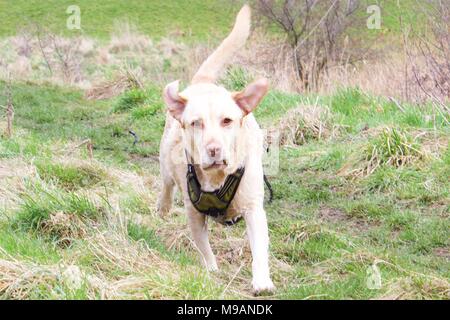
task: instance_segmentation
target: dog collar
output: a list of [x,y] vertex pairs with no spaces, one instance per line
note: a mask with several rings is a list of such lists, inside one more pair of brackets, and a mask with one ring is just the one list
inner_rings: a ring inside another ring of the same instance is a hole
[[[238,168],[233,174],[228,175],[222,187],[210,192],[202,190],[200,182],[198,180],[194,166],[190,163],[187,164],[187,188],[190,200],[194,207],[200,212],[208,216],[215,218],[217,218],[225,216],[227,210],[236,193],[245,170],[245,167]],[[217,219],[217,221],[227,225],[233,224],[239,220],[234,221],[231,223]]]

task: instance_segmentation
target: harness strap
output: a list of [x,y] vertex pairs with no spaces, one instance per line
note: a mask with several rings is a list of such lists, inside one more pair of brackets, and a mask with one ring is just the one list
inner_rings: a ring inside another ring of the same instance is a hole
[[[201,185],[198,179],[194,165],[192,164],[193,160],[188,153],[186,149],[185,151],[187,162],[187,172],[186,176],[187,180],[187,188],[189,197],[194,207],[200,212],[211,217],[216,218],[220,216],[225,216],[226,212],[236,193],[245,171],[244,167],[239,168],[232,174],[228,175],[222,187],[213,191],[204,191],[201,189]],[[265,175],[264,176],[264,180],[270,192],[270,197],[269,202],[271,202],[273,194],[272,189]],[[231,225],[239,221],[241,219],[237,219],[234,221],[224,221],[222,224]]]
[[273,199],[273,189],[266,175],[265,174],[263,175],[264,181],[269,191],[269,196],[268,203],[272,203]]
[[224,184],[221,188],[211,192],[203,191],[197,177],[195,168],[192,164],[188,163],[187,180],[187,187],[189,196],[192,204],[201,213],[214,217],[225,215],[227,210],[237,191],[241,179],[245,170],[244,168],[240,168],[234,173],[227,177]]

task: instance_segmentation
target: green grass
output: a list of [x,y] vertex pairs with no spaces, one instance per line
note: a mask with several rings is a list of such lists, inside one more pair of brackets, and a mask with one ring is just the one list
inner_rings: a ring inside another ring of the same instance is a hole
[[[132,0],[125,2],[118,0],[112,0],[105,2],[95,2],[84,0],[73,1],[65,0],[37,1],[8,0],[0,2],[0,18],[3,23],[0,27],[0,36],[9,36],[14,35],[24,26],[35,23],[46,27],[55,32],[70,36],[85,35],[104,39],[109,37],[114,30],[114,23],[118,21],[130,21],[136,24],[139,30],[154,39],[158,39],[172,32],[175,34],[181,30],[185,33],[179,37],[185,42],[196,42],[210,38],[211,34],[222,37],[227,33],[233,23],[235,15],[243,1],[229,3],[225,1],[211,0],[197,0],[189,1],[171,0],[162,2],[154,0],[149,1]],[[424,15],[415,0],[402,0],[398,5],[396,1],[384,0],[378,1],[362,1],[361,11],[360,15],[365,19],[368,15],[366,9],[368,5],[378,4],[381,9],[382,29],[371,31],[365,28],[364,33],[368,36],[386,37],[386,35],[398,36],[401,32],[400,17],[405,25],[412,25],[420,32],[424,19]],[[79,5],[81,12],[81,30],[68,30],[65,25],[69,16],[66,12],[69,5]],[[357,30],[358,34],[361,35],[361,30]]]
[[100,170],[102,169],[85,166],[80,166],[59,164],[55,164],[46,162],[36,163],[36,168],[41,178],[47,181],[53,181],[61,187],[68,190],[76,190],[82,188],[87,188],[92,187],[101,182],[105,173]]
[[[168,218],[158,217],[156,210],[156,200],[159,189],[158,149],[165,122],[165,109],[159,84],[147,83],[145,88],[128,90],[116,97],[102,101],[86,100],[81,90],[31,80],[26,82],[13,82],[12,92],[15,109],[14,134],[9,140],[0,134],[0,270],[4,277],[0,297],[7,299],[236,299],[249,298],[251,293],[251,255],[245,236],[245,223],[227,229],[209,222],[210,238],[221,269],[218,273],[208,273],[201,264],[182,209],[179,193],[175,198],[175,208]],[[315,120],[333,133],[320,138],[312,135],[299,144],[280,146],[279,171],[268,177],[274,189],[274,202],[265,204],[270,230],[270,254],[273,279],[278,289],[272,299],[360,299],[383,298],[418,299],[448,299],[450,214],[450,165],[449,128],[444,118],[429,104],[402,104],[403,111],[385,97],[373,96],[357,88],[343,88],[330,95],[300,95],[271,90],[254,113],[263,128],[276,128],[290,110],[317,104],[330,112],[329,117]],[[27,22],[36,22],[66,36],[84,35],[102,40],[108,39],[117,21],[129,20],[138,30],[156,40],[180,30],[186,33],[177,36],[177,41],[189,43],[221,40],[231,26],[241,2],[203,1],[75,1],[7,1],[0,2],[0,36],[15,35]],[[382,29],[378,31],[357,30],[361,37],[373,36],[398,42],[401,31],[400,16],[406,24],[414,22],[416,30],[421,31],[423,19],[414,0],[402,0],[399,7],[396,1],[379,1],[382,8]],[[251,79],[243,68],[232,67],[221,83],[230,90],[241,90]],[[65,26],[67,5],[80,5],[82,31],[69,31]],[[368,271],[375,263],[381,272],[381,287],[373,290],[367,286]],[[174,60],[164,59],[161,72],[186,68]],[[67,273],[74,266],[80,284],[74,287]],[[0,81],[0,105],[5,105],[5,82]],[[81,142],[87,139],[93,144],[93,158]],[[101,67],[89,64],[90,73]],[[301,114],[297,120],[307,126]],[[130,130],[138,136],[136,144]]]
[[[204,299],[247,298],[250,293],[251,269],[249,249],[243,240],[244,224],[224,229],[211,222],[211,241],[222,271],[209,275],[201,265],[191,239],[177,194],[175,209],[171,216],[163,219],[156,214],[156,196],[158,192],[158,147],[166,116],[158,87],[129,91],[106,101],[86,101],[80,91],[41,84],[13,83],[13,91],[16,113],[13,139],[0,138],[0,167],[22,172],[21,166],[27,165],[34,169],[22,177],[10,176],[0,182],[0,190],[10,202],[0,206],[0,259],[17,262],[15,273],[21,271],[20,266],[49,276],[45,283],[39,281],[40,277],[32,277],[25,298],[93,299],[125,297],[140,299],[151,298]],[[371,96],[356,88],[342,90],[331,96],[303,96],[271,91],[254,114],[265,128],[276,125],[291,108],[312,102],[329,107],[331,125],[343,128],[336,136],[307,140],[304,144],[280,147],[280,172],[269,177],[275,193],[273,203],[266,204],[271,238],[271,256],[273,277],[278,290],[273,298],[310,299],[363,299],[387,297],[445,299],[449,276],[448,257],[450,230],[448,215],[450,211],[448,178],[450,171],[449,129],[438,115],[432,125],[425,120],[432,110],[427,106],[405,106],[409,112],[404,113],[384,98]],[[347,174],[343,169],[356,158],[356,168],[366,166],[375,151],[380,162],[372,173],[359,175]],[[77,265],[85,276],[80,286],[73,290],[61,275],[68,265]],[[367,269],[377,262],[383,276],[380,290],[367,287]],[[103,297],[95,282],[117,287],[117,292]],[[73,148],[85,139],[91,139],[94,147],[92,160],[84,147]],[[19,293],[0,292],[2,298],[19,298]],[[418,158],[406,163],[389,160],[412,156]],[[133,130],[140,137],[136,146],[127,130]],[[431,144],[439,147],[431,154],[426,150]],[[229,84],[240,87],[240,77]],[[4,104],[4,97],[0,95],[0,104]],[[0,81],[0,93],[5,84]]]
[[[144,156],[155,155],[158,150],[158,143],[164,124],[165,115],[162,109],[162,101],[160,95],[160,89],[150,88],[145,91],[131,91],[136,93],[126,92],[112,103],[99,102],[95,103],[84,100],[81,92],[71,89],[60,90],[56,87],[43,85],[38,88],[30,84],[22,83],[13,87],[13,94],[17,107],[15,111],[20,127],[29,131],[36,143],[25,147],[27,152],[33,154],[33,147],[42,142],[50,139],[57,140],[78,139],[83,140],[88,139],[92,141],[95,150],[108,152],[113,151],[117,157],[133,154]],[[10,154],[18,154],[20,147],[13,141],[5,141],[0,152],[5,158]],[[141,143],[137,146],[133,147],[134,137],[128,133],[129,129],[137,134]],[[116,114],[111,111],[133,108],[138,105],[131,114],[120,113]],[[4,97],[0,95],[0,104],[5,103]],[[139,99],[129,98],[134,95],[139,95]],[[151,127],[147,124],[151,122]]]
[[113,112],[116,112],[127,111],[136,107],[141,104],[143,104],[146,98],[145,92],[141,90],[137,89],[131,89],[120,96],[116,103],[114,104],[113,108]]
[[151,248],[156,250],[169,259],[178,263],[181,265],[192,264],[193,260],[186,251],[178,251],[168,249],[161,239],[154,230],[147,227],[143,225],[135,223],[136,222],[129,221],[127,225],[127,231],[130,238],[136,241],[142,241]]
[[398,34],[402,32],[401,19],[404,26],[412,26],[417,31],[421,31],[425,17],[424,8],[426,9],[426,3],[420,3],[420,1],[412,0],[393,1],[387,0],[380,0],[378,1],[367,1],[371,4],[378,3],[382,9],[381,11],[382,23],[382,28],[387,32]]
[[[48,28],[57,33],[61,33],[67,36],[76,36],[81,34],[93,37],[108,38],[114,29],[114,23],[119,20],[128,20],[136,24],[139,30],[153,38],[157,39],[172,32],[182,31],[186,33],[182,38],[189,42],[207,39],[213,33],[222,36],[226,33],[233,23],[238,7],[214,0],[204,0],[182,1],[178,0],[160,1],[145,1],[135,0],[125,1],[115,0],[104,2],[96,2],[85,0],[72,1],[66,0],[36,1],[9,0],[0,2],[0,20],[4,22],[0,27],[0,36],[6,36],[15,35],[21,27],[31,23],[35,23]],[[69,15],[65,12],[70,5],[78,5],[81,12],[81,30],[68,30],[65,25]]]
[[59,213],[66,214],[70,214],[82,219],[96,220],[100,219],[103,215],[102,209],[97,207],[89,198],[72,193],[65,193],[51,192],[38,187],[35,191],[38,195],[25,195],[22,206],[18,211],[16,216],[12,220],[12,226],[18,229],[28,231],[39,231],[47,226],[47,222],[51,217],[51,215]]
[[48,243],[42,236],[32,236],[25,231],[19,231],[8,224],[2,222],[1,227],[2,232],[0,234],[0,247],[9,254],[26,260],[30,260],[44,264],[57,263],[61,258],[60,254],[51,243]]

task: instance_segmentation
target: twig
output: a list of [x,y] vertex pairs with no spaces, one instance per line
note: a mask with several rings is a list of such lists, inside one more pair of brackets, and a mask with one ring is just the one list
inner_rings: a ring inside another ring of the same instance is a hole
[[[68,152],[67,151],[66,156],[68,156],[72,154],[75,150],[86,144],[88,149],[88,151],[93,149],[93,145],[90,139],[85,139],[87,140],[84,140],[80,143],[74,147]],[[90,151],[90,157],[92,160],[92,155]]]
[[398,102],[395,98],[391,97],[389,97],[389,100],[393,102],[401,111],[401,112],[405,113],[405,110],[403,108]]
[[6,93],[5,93],[7,98],[6,107],[7,126],[6,131],[6,136],[9,138],[13,137],[12,136],[13,130],[14,110],[12,98],[11,79],[9,74],[8,78],[8,82],[5,89]]
[[236,277],[240,272],[242,268],[244,265],[245,264],[241,264],[237,270],[228,283],[222,292],[220,296],[223,297],[224,297],[225,292],[227,291],[229,287]]
[[35,28],[36,26],[37,32],[36,34],[37,38],[39,47],[45,61],[49,70],[51,75],[53,75],[53,71],[50,63],[45,52],[42,42],[41,35],[41,27],[36,23]]
[[93,158],[93,145],[91,141],[89,139],[89,143],[88,141],[86,147],[87,145],[88,154],[91,161]]

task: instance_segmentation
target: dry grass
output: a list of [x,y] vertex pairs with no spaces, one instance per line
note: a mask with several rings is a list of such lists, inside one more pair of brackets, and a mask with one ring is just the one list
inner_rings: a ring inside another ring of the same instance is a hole
[[393,52],[386,52],[384,57],[376,60],[368,61],[363,61],[356,65],[346,65],[329,69],[323,78],[318,92],[322,94],[331,94],[340,88],[358,88],[372,95],[388,97],[398,105],[397,99],[401,102],[405,102],[419,105],[427,103],[431,105],[434,110],[432,114],[433,118],[437,115],[441,116],[448,125],[450,123],[449,108],[450,97],[441,95],[433,95],[432,90],[424,89],[424,87],[430,88],[433,84],[433,81],[439,81],[428,74],[419,79],[417,77],[417,70],[426,70],[430,64],[427,57],[411,51],[407,56]]
[[50,215],[49,219],[42,221],[39,227],[41,234],[50,236],[58,239],[56,243],[62,247],[67,247],[71,245],[74,240],[84,238],[87,233],[87,226],[85,222],[76,215],[74,214],[62,212],[55,212]]
[[[125,90],[136,86],[140,87],[147,81],[163,84],[174,79],[189,81],[200,65],[216,47],[210,43],[193,45],[186,45],[165,37],[155,44],[128,22],[118,21],[109,43],[103,46],[95,40],[81,37],[69,40],[52,34],[36,36],[33,32],[25,32],[2,41],[3,63],[17,79],[45,79],[52,82],[69,84],[87,89],[86,95],[91,99],[104,99],[118,95]],[[410,70],[412,64],[416,69],[426,65],[425,59],[419,55],[407,56],[386,50],[385,54],[374,60],[363,60],[356,64],[347,64],[337,67],[330,67],[321,79],[317,92],[329,94],[342,87],[357,87],[371,94],[397,98],[403,101],[419,101],[430,100],[417,86]],[[272,88],[288,92],[298,92],[301,85],[293,67],[291,52],[286,45],[258,29],[253,34],[247,45],[230,63],[242,66],[252,79],[263,76],[269,78]],[[100,67],[93,73],[88,71],[86,67],[95,63]],[[132,69],[126,66],[131,62],[136,65]],[[111,73],[117,75],[111,80]]]
[[134,242],[127,236],[126,226],[122,225],[120,221],[116,221],[114,225],[111,221],[110,228],[103,230],[93,230],[87,238],[87,246],[86,250],[96,258],[92,266],[97,269],[107,273],[117,271],[124,272],[128,274],[142,274],[150,268],[154,268],[164,270],[170,269],[170,263],[160,258],[156,252],[148,247],[142,242]]
[[[157,43],[140,33],[135,26],[125,21],[118,21],[108,44],[102,46],[98,41],[88,38],[80,37],[69,40],[43,31],[25,32],[2,41],[2,64],[18,79],[36,79],[73,85],[86,89],[86,96],[91,99],[104,99],[115,96],[132,87],[141,87],[144,82],[158,83],[162,85],[173,79],[189,81],[200,65],[215,48],[215,44],[186,45],[170,38],[163,38]],[[341,64],[337,67],[331,66],[322,77],[317,92],[328,94],[341,87],[357,87],[370,94],[394,97],[402,101],[423,102],[431,99],[418,85],[410,68],[421,69],[427,67],[427,60],[419,54],[410,53],[408,55],[395,52],[391,49],[383,49],[386,51],[376,59],[364,60],[354,64]],[[252,79],[263,76],[269,78],[272,87],[279,90],[297,93],[302,86],[293,67],[291,52],[284,42],[273,38],[260,29],[256,29],[253,33],[247,45],[230,63],[242,66]],[[100,66],[93,72],[87,69],[94,64]],[[448,111],[436,105],[436,112]],[[133,62],[133,68],[126,67]],[[111,80],[111,74],[117,75]]]
[[309,277],[303,280],[304,283],[310,285],[316,283],[331,282],[335,280],[336,274],[342,277],[347,273],[346,268],[347,265],[356,264],[364,266],[371,266],[376,265],[381,271],[383,277],[383,270],[388,271],[396,271],[399,275],[392,280],[382,278],[382,287],[380,288],[383,292],[379,295],[375,299],[388,300],[434,299],[441,299],[446,300],[450,298],[450,284],[447,279],[408,270],[390,261],[389,257],[381,257],[365,250],[360,250],[352,253],[348,252],[343,252],[342,256],[338,259],[334,258],[323,261],[312,266],[313,274]]
[[298,88],[301,87],[300,82],[296,75],[292,61],[292,55],[288,46],[283,42],[277,41],[262,31],[257,29],[253,33],[245,49],[239,52],[237,56],[232,63],[244,66],[247,72],[254,77],[267,77],[270,81],[272,87],[285,92],[298,92]]
[[407,277],[399,280],[393,281],[387,284],[388,288],[387,292],[378,298],[381,300],[398,300],[437,299],[446,300],[450,299],[450,286],[448,282],[443,279],[416,279]]
[[37,175],[35,167],[17,158],[15,159],[4,159],[0,160],[0,207],[11,209],[17,208],[20,202],[20,193],[26,191],[26,180]]
[[97,100],[108,99],[119,95],[127,90],[134,88],[143,88],[143,83],[141,79],[142,78],[139,71],[134,71],[129,68],[123,68],[122,70],[113,80],[100,83],[95,85],[91,88],[86,91],[85,95],[87,99],[92,100]]
[[[11,299],[25,299],[34,297],[31,294],[36,287],[40,286],[48,290],[52,289],[54,283],[57,282],[61,274],[57,266],[45,266],[22,262],[9,256],[8,259],[0,259],[0,293],[3,297]],[[3,256],[6,254],[1,247],[0,252]]]
[[[84,272],[77,265],[40,265],[16,259],[8,255],[0,248],[0,254],[5,257],[0,260],[0,295],[5,298],[14,299],[24,299],[37,298],[41,296],[36,292],[42,292],[48,296],[59,299],[64,298],[71,298],[67,293],[76,295],[76,291],[84,290],[88,299],[132,299],[160,298],[168,293],[160,291],[162,287],[169,292],[172,281],[177,282],[172,276],[177,277],[173,270],[177,267],[159,258],[151,251],[138,243],[131,243],[113,233],[100,233],[87,239],[94,242],[87,249],[89,254],[94,254],[98,262],[93,266],[97,268],[95,273]],[[125,272],[126,274],[112,278],[106,275],[107,270],[113,270],[117,272]]]
[[[164,257],[143,240],[135,241],[128,236],[127,224],[130,219],[143,218],[120,207],[121,201],[131,194],[136,195],[151,207],[156,207],[156,194],[147,190],[156,188],[157,178],[150,175],[143,176],[131,171],[114,168],[106,168],[95,160],[81,160],[74,151],[69,158],[64,157],[64,151],[60,151],[61,157],[53,159],[59,164],[98,167],[108,171],[107,179],[116,182],[108,185],[113,198],[101,188],[94,188],[87,194],[83,189],[79,193],[88,196],[95,204],[107,202],[109,206],[108,213],[104,219],[94,221],[89,218],[83,218],[70,212],[52,212],[47,219],[42,220],[36,231],[39,235],[52,241],[63,251],[70,246],[71,254],[61,264],[53,265],[40,264],[23,260],[19,257],[12,257],[0,247],[0,294],[3,298],[14,299],[29,299],[47,297],[62,299],[72,298],[78,295],[91,299],[142,299],[193,298],[188,278],[200,283],[207,288],[206,298],[219,289],[209,284],[211,275],[203,274],[202,268],[195,266],[181,266],[176,262]],[[15,158],[14,163],[2,161],[1,167],[5,169],[0,183],[2,195],[10,202],[15,201],[20,205],[23,201],[18,190],[27,188],[24,184],[22,177],[30,178],[36,182],[35,167],[24,163],[19,164]],[[39,184],[49,192],[59,192],[54,186],[39,180]],[[146,216],[140,222],[149,221],[153,224],[162,222],[156,216]],[[86,259],[90,260],[88,270],[81,265]],[[13,181],[16,185],[14,192],[10,189]],[[174,234],[173,228],[166,236]],[[180,224],[172,227],[181,228]]]
[[[189,276],[193,276],[196,281],[205,281],[200,269],[195,266],[180,266],[176,263],[163,258],[158,252],[151,248],[143,241],[134,241],[128,236],[126,226],[128,218],[117,214],[110,216],[106,223],[98,224],[87,223],[83,225],[83,236],[73,243],[70,259],[56,265],[49,265],[37,264],[11,256],[0,247],[0,295],[4,298],[13,299],[48,298],[65,299],[75,297],[79,294],[90,299],[143,299],[192,298],[189,288],[183,290],[183,284]],[[74,227],[79,221],[74,221],[72,216],[62,213],[55,213],[41,228],[41,235],[47,231],[56,232],[63,232],[68,238],[73,236]],[[89,258],[89,268],[85,269],[76,264]]]
[[324,76],[320,87],[319,92],[325,94],[333,93],[336,88],[349,87],[357,87],[364,91],[374,95],[391,96],[401,98],[405,96],[405,90],[404,85],[405,81],[404,64],[404,57],[397,54],[393,54],[382,59],[374,61],[363,61],[357,65],[349,65],[338,67],[330,68]]
[[114,25],[114,29],[111,35],[111,40],[109,46],[109,51],[113,53],[126,52],[144,53],[153,47],[153,43],[151,39],[145,35],[139,32],[136,26],[127,21],[116,21]]
[[[219,267],[221,271],[217,273],[211,274],[216,283],[223,285],[225,288],[221,295],[230,294],[235,297],[256,298],[249,295],[251,288],[250,286],[251,278],[250,268],[252,260],[251,252],[247,238],[245,229],[237,226],[232,228],[223,226],[210,221],[211,226],[208,226],[210,242],[218,262]],[[165,245],[170,249],[178,252],[183,251],[187,252],[197,259],[199,252],[196,247],[185,219],[182,220],[172,217],[159,224],[157,231],[158,236],[165,241]],[[288,283],[289,272],[292,272],[292,267],[286,262],[271,255],[270,262],[273,273],[279,283],[284,285]],[[183,213],[178,209],[173,210],[172,214],[183,215]]]
[[328,107],[317,105],[303,105],[289,110],[283,118],[281,119],[276,127],[280,133],[280,141],[281,145],[301,145],[312,140],[321,140],[333,137],[338,133],[339,129],[332,124],[331,117]]

